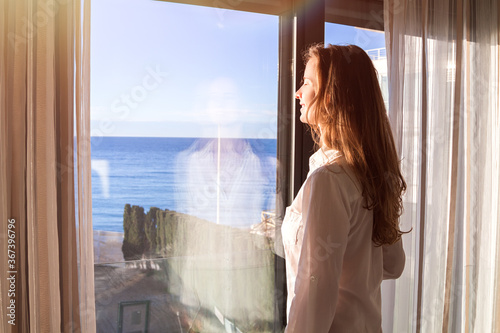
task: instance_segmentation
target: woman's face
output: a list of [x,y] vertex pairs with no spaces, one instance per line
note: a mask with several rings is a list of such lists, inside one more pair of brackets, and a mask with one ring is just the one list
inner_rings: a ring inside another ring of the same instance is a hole
[[315,96],[315,91],[317,88],[317,77],[316,73],[317,65],[317,60],[314,56],[307,62],[304,74],[303,83],[299,90],[296,92],[295,97],[300,100],[301,109],[300,110],[300,121],[311,125],[316,124],[315,116],[314,111],[310,106],[312,101]]

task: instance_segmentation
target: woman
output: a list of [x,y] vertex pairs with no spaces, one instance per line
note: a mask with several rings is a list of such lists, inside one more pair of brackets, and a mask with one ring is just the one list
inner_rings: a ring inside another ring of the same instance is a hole
[[402,198],[406,185],[399,168],[399,162],[375,69],[368,55],[357,46],[327,46],[314,45],[308,49],[305,55],[306,66],[303,82],[295,97],[300,100],[300,120],[309,125],[320,149],[311,156],[309,175],[291,206],[287,208],[282,228],[287,270],[288,300],[287,304],[288,324],[285,332],[306,333],[337,332],[381,332],[381,299],[380,286],[383,279],[399,278],[403,270],[405,260],[398,220],[402,212]]

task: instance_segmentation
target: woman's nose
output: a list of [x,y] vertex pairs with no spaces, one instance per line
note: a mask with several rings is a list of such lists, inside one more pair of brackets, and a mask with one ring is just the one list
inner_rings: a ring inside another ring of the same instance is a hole
[[300,89],[296,91],[295,96],[296,99],[300,99],[301,98],[301,94]]

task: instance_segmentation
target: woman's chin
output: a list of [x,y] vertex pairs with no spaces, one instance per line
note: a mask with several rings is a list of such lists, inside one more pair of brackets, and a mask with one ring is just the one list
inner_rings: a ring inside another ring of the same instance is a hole
[[305,124],[314,125],[314,123],[309,120],[308,119],[306,115],[307,114],[301,114],[300,118],[299,118],[301,122]]
[[310,123],[307,121],[306,113],[305,115],[304,113],[300,115],[300,118],[299,118],[302,123],[306,124]]

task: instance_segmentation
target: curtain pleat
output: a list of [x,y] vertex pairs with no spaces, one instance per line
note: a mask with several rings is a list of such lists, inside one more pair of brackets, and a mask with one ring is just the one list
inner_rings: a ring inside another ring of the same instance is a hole
[[61,111],[57,115],[56,124],[59,140],[56,148],[57,154],[58,196],[58,212],[60,247],[60,263],[65,269],[60,270],[60,279],[65,282],[61,286],[61,292],[60,296],[62,321],[64,325],[64,332],[81,331],[80,318],[77,251],[75,244],[77,238],[76,223],[67,223],[67,221],[73,221],[76,213],[75,208],[74,151],[74,113],[68,111],[73,109],[74,100],[73,95],[74,87],[73,76],[74,42],[79,38],[67,32],[75,30],[72,24],[74,10],[72,1],[67,4],[59,4],[59,11],[64,11],[67,15],[61,15],[56,23],[56,38],[55,42],[57,52],[54,60],[58,65],[56,69],[57,89],[61,93],[57,95],[56,108]]
[[[29,285],[36,288],[30,288],[30,332],[53,332],[60,329],[61,313],[59,294],[59,239],[57,231],[57,193],[56,189],[55,116],[56,112],[54,98],[56,93],[54,76],[54,22],[46,15],[46,23],[37,25],[35,38],[28,42],[28,70],[30,74],[27,82],[28,98],[27,136],[28,144],[27,154],[28,158],[28,183],[33,185],[28,189],[28,213],[27,224]],[[41,5],[50,5],[50,1],[31,2],[31,20],[42,20]]]
[[500,149],[499,92],[499,10],[497,1],[444,0],[408,1],[385,0],[386,41],[389,65],[390,103],[389,112],[402,160],[402,169],[409,185],[405,198],[405,212],[401,218],[402,230],[414,229],[403,238],[408,261],[403,275],[396,283],[394,323],[394,332],[494,332],[499,330],[500,265],[499,261]]
[[[464,99],[464,94],[462,88],[462,75],[466,73],[462,69],[458,64],[462,64],[463,54],[463,0],[456,0],[456,22],[450,22],[451,28],[451,35],[457,36],[449,42],[456,43],[456,52],[455,59],[452,59],[456,65],[454,67],[454,82],[450,84],[454,92],[454,99],[450,110],[451,124],[451,141],[450,180],[448,194],[450,200],[449,204],[448,233],[447,237],[448,243],[446,255],[445,282],[445,292],[443,306],[442,332],[448,332],[450,326],[453,327],[455,323],[450,321],[450,306],[454,299],[452,299],[452,279],[454,271],[455,247],[456,244],[460,244],[460,240],[455,238],[461,234],[457,230],[457,218],[460,214],[457,204],[458,198],[457,188],[459,185],[457,181],[458,166],[459,160],[459,147],[460,127],[464,125],[461,115],[462,108]],[[454,289],[456,289],[458,284],[454,284]],[[450,13],[446,13],[448,17]]]
[[[78,255],[81,262],[92,263],[94,259],[93,248],[92,210],[91,191],[91,166],[90,135],[90,1],[76,0],[74,15],[76,21],[75,32],[77,39],[75,46],[75,62],[76,90],[81,93],[75,95],[76,133],[77,188],[78,204],[77,212],[79,240]],[[95,306],[94,283],[94,265],[89,265],[79,271],[80,306],[85,311],[81,311],[82,321],[82,332],[95,332]]]
[[2,183],[1,196],[6,206],[1,210],[2,216],[1,225],[3,229],[0,233],[2,240],[1,244],[8,244],[7,222],[9,218],[15,221],[15,268],[15,293],[14,297],[9,297],[10,286],[6,279],[11,275],[6,269],[8,265],[7,257],[8,247],[3,245],[0,249],[0,262],[2,269],[2,275],[0,279],[2,308],[2,317],[12,320],[11,311],[7,309],[7,305],[14,299],[15,309],[15,326],[10,324],[8,320],[0,320],[4,332],[29,332],[28,277],[26,211],[26,165],[27,160],[26,151],[26,115],[27,95],[26,88],[27,66],[27,44],[21,34],[23,23],[18,17],[23,17],[27,11],[27,4],[22,1],[11,1],[3,0],[1,13],[4,15],[2,35],[2,79],[3,83],[1,87],[2,101],[1,105],[2,121],[2,134],[6,140],[2,140],[6,147],[2,152],[3,157],[1,166],[2,176],[6,181]]
[[[82,69],[81,62],[88,62],[89,53],[89,2],[46,0],[1,0],[0,5],[0,121],[0,192],[1,241],[0,258],[0,297],[2,318],[9,318],[7,305],[15,301],[15,321],[0,320],[0,332],[95,332],[92,245],[90,206],[90,191],[90,154],[75,158],[75,127],[81,128],[76,141],[88,139],[89,125],[89,70]],[[8,272],[7,251],[8,236],[6,227],[10,219],[15,220],[15,271]],[[85,195],[75,196],[75,173],[87,183]],[[6,279],[15,274],[15,293],[12,293],[12,284]],[[77,218],[75,202],[78,204],[79,214]],[[76,106],[78,99],[87,101]]]

